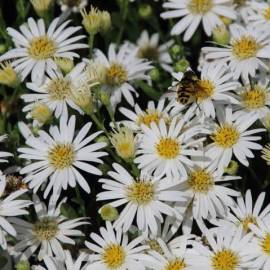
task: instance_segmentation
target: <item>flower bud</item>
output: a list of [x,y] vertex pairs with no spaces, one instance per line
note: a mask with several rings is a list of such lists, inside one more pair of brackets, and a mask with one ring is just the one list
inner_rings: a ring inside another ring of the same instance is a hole
[[233,160],[231,160],[228,166],[228,168],[227,166],[224,170],[224,172],[230,175],[236,175],[238,171],[239,167],[239,166],[238,162],[237,162]]
[[190,65],[188,61],[187,60],[183,58],[184,59],[182,59],[175,63],[174,68],[175,71],[178,72],[185,72]]
[[172,59],[177,60],[181,58],[183,53],[183,47],[179,45],[176,44],[174,45],[170,48],[170,54],[172,58]]
[[31,112],[31,117],[36,120],[41,124],[49,123],[51,121],[52,117],[52,112],[48,106],[46,104],[42,103],[37,103],[33,105]]
[[98,82],[84,81],[79,81],[74,83],[73,87],[71,87],[71,97],[75,104],[81,108],[83,112],[84,112],[89,115],[93,112],[93,104],[94,99],[92,91],[92,88],[99,84]]
[[46,14],[51,7],[51,6],[53,2],[53,0],[30,0],[31,3],[34,9],[38,16],[43,17],[47,16],[46,15]]
[[90,35],[94,35],[98,33],[100,30],[101,13],[100,12],[98,9],[92,6],[88,14],[84,8],[81,12],[83,19],[82,23],[85,29]]
[[147,4],[141,4],[139,7],[139,16],[144,19],[147,19],[151,17],[153,12],[151,5]]
[[16,270],[28,270],[32,269],[30,267],[30,263],[27,261],[19,261],[15,266]]
[[99,136],[95,141],[95,142],[100,143],[104,143],[105,142],[108,146],[110,142],[109,140],[106,136],[102,135],[104,136]]
[[20,82],[20,79],[18,74],[9,63],[5,62],[7,63],[0,63],[0,84],[6,85],[10,87],[14,88],[18,86]]
[[0,44],[0,54],[3,54],[6,50],[7,49],[5,45],[6,44]]
[[91,8],[88,14],[84,8],[81,12],[83,19],[82,23],[85,29],[90,35],[94,35],[100,32],[104,32],[108,31],[111,26],[111,17],[109,12],[105,11],[101,11],[98,9],[91,6]]
[[66,74],[70,72],[74,67],[74,63],[73,59],[57,57],[55,57],[54,60],[59,68],[60,68],[63,73]]
[[155,81],[159,81],[160,79],[160,72],[158,68],[155,68],[151,70],[149,74],[151,79],[151,80]]
[[216,27],[213,29],[213,40],[219,44],[224,45],[228,44],[230,40],[230,34],[225,25],[221,25]]
[[111,138],[111,142],[115,149],[118,156],[127,161],[132,161],[135,155],[135,140],[134,135],[132,130],[126,127],[120,127],[119,130],[112,134]]
[[119,216],[118,210],[114,207],[108,204],[107,204],[103,206],[99,209],[99,213],[104,221],[111,221],[111,222],[116,220]]
[[102,11],[101,16],[101,32],[106,33],[111,27],[112,22],[111,21],[111,17],[110,13],[106,11]]

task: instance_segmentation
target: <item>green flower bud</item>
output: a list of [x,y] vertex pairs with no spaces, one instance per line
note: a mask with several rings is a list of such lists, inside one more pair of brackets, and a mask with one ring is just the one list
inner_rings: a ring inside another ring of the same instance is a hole
[[6,50],[7,49],[5,45],[6,44],[0,44],[0,54],[3,54]]
[[239,167],[239,163],[233,160],[231,160],[228,166],[228,168],[227,166],[224,170],[224,172],[230,175],[236,175],[238,171]]
[[228,30],[225,25],[221,25],[216,27],[213,29],[213,40],[219,44],[224,45],[228,44],[230,39],[230,34]]
[[139,16],[144,19],[148,19],[151,15],[152,16],[153,11],[151,5],[147,4],[141,4],[139,7]]
[[95,141],[98,143],[104,143],[105,142],[108,146],[110,144],[110,140],[105,136],[99,136]]
[[174,44],[176,45],[173,45],[170,49],[170,54],[172,58],[172,59],[177,60],[181,58],[183,53],[183,47],[180,45]]
[[30,263],[27,261],[19,261],[15,266],[16,270],[30,270]]
[[159,81],[160,79],[160,72],[158,68],[155,68],[151,70],[149,75],[150,75],[151,80],[155,81]]
[[174,70],[177,72],[185,72],[190,65],[188,61],[187,60],[183,58],[183,59],[180,60],[174,64]]
[[104,221],[111,221],[111,222],[117,219],[119,216],[118,210],[114,207],[108,204],[104,205],[104,206],[100,208],[99,213]]

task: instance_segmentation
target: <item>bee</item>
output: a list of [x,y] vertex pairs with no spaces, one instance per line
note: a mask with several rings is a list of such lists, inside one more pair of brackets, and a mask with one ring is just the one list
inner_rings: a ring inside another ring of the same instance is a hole
[[199,91],[204,92],[204,89],[200,86],[199,82],[200,80],[196,74],[191,70],[189,70],[185,72],[181,81],[177,83],[174,87],[176,92],[176,98],[177,102],[183,104],[183,105],[187,105],[197,101],[197,94]]

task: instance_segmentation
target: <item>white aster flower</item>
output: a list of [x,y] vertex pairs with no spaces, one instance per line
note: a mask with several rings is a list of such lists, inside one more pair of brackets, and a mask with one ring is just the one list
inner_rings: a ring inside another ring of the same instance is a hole
[[250,26],[246,28],[238,24],[232,24],[230,27],[231,37],[230,44],[227,46],[222,48],[220,47],[204,47],[202,50],[207,54],[206,58],[228,63],[231,69],[235,79],[239,79],[240,75],[246,84],[249,80],[249,76],[254,77],[257,70],[262,69],[269,70],[268,66],[266,65],[264,61],[270,58],[270,41],[269,32],[261,28],[257,28]]
[[20,32],[12,28],[7,28],[8,34],[12,37],[15,47],[0,57],[0,61],[11,59],[16,59],[11,64],[15,69],[17,71],[21,73],[22,80],[24,80],[31,71],[31,80],[33,81],[37,80],[41,82],[45,73],[51,73],[58,68],[53,59],[56,57],[70,58],[79,57],[79,54],[73,52],[74,49],[87,48],[87,44],[75,43],[79,40],[83,39],[85,35],[80,35],[70,38],[74,33],[81,29],[81,27],[66,27],[70,23],[70,19],[59,26],[59,18],[54,19],[51,23],[47,31],[46,32],[44,20],[40,19],[36,22],[33,18],[29,18],[27,23],[20,26]]
[[[236,180],[242,178],[237,176],[224,176],[222,172],[218,171],[216,167],[212,166],[212,164],[204,166],[198,162],[190,171],[187,178],[185,182],[181,183],[179,189],[189,198],[188,203],[189,203],[188,208],[191,208],[189,212],[189,217],[187,214],[183,221],[184,223],[192,221],[194,219],[199,219],[203,218],[206,219],[211,218],[222,217],[226,216],[229,209],[228,207],[234,205],[232,197],[239,196],[240,193],[226,186],[224,182]],[[177,208],[177,203],[175,207]]]
[[80,254],[78,258],[75,260],[74,261],[72,257],[70,251],[65,250],[64,253],[65,253],[65,257],[63,260],[59,260],[59,258],[55,257],[44,256],[44,261],[45,267],[40,266],[36,266],[32,267],[33,269],[34,270],[85,270],[84,262],[86,259],[87,255],[84,253]]
[[152,122],[149,127],[142,125],[143,134],[139,143],[137,152],[137,156],[134,161],[140,169],[150,174],[154,173],[155,177],[161,177],[165,175],[169,177],[174,177],[174,180],[181,180],[180,178],[187,177],[187,167],[193,166],[194,162],[188,157],[202,156],[202,151],[193,149],[200,142],[204,140],[204,138],[198,139],[193,139],[194,136],[205,131],[202,127],[198,125],[188,128],[185,124],[185,120],[174,117],[168,127],[163,119],[160,120],[158,124]]
[[221,16],[231,19],[235,19],[236,17],[235,13],[232,7],[233,6],[229,6],[230,0],[222,0],[224,1],[216,0],[184,0],[180,1],[176,0],[170,0],[162,5],[165,8],[172,9],[172,10],[161,13],[161,17],[165,19],[176,18],[181,17],[180,21],[171,29],[171,35],[178,35],[185,32],[184,37],[184,41],[188,41],[193,35],[197,29],[200,23],[202,22],[203,28],[206,34],[210,36],[213,30],[217,25],[221,25],[223,23],[220,17]]
[[174,42],[173,40],[168,41],[165,43],[161,45],[159,45],[159,38],[160,38],[158,33],[156,33],[150,36],[146,29],[144,30],[137,41],[137,46],[132,46],[134,50],[134,48],[138,50],[137,55],[139,58],[151,60],[151,61],[159,63],[162,68],[166,71],[168,72],[172,72],[173,70],[171,64],[172,66],[172,60],[168,51]]
[[38,132],[39,137],[29,136],[25,143],[30,147],[19,148],[18,151],[21,153],[20,158],[36,161],[21,169],[20,174],[29,174],[23,179],[26,183],[30,182],[29,187],[34,189],[35,193],[43,183],[46,182],[49,176],[49,181],[44,194],[45,198],[53,187],[53,194],[57,197],[59,196],[62,189],[67,189],[68,186],[75,187],[77,182],[86,192],[90,192],[89,186],[85,179],[78,170],[79,169],[95,175],[100,175],[103,173],[97,168],[87,162],[102,163],[101,157],[107,155],[107,153],[98,151],[106,145],[106,143],[93,143],[89,145],[102,131],[96,132],[87,137],[87,134],[91,127],[92,123],[90,122],[84,125],[75,137],[75,116],[71,116],[68,122],[65,118],[61,117],[60,120],[60,128],[55,126],[51,126],[49,134],[42,130]]
[[58,0],[59,5],[61,6],[61,10],[64,12],[65,11],[69,11],[69,10],[76,13],[80,12],[83,8],[87,6],[88,2],[88,0]]
[[237,17],[237,23],[243,23],[247,25],[248,25],[249,21],[249,16],[255,14],[252,4],[255,1],[253,0],[231,0],[232,3],[235,9]]
[[170,117],[168,113],[168,109],[165,105],[165,99],[160,99],[162,100],[159,100],[157,105],[156,107],[154,101],[149,101],[147,105],[147,109],[143,110],[140,108],[139,104],[135,104],[134,108],[131,110],[128,109],[123,107],[119,108],[119,111],[126,117],[130,119],[131,120],[125,120],[121,121],[124,125],[129,127],[134,130],[139,131],[141,130],[141,125],[145,125],[149,127],[151,123],[156,123],[157,125],[162,118],[165,122],[170,122]]
[[254,269],[268,270],[270,267],[270,227],[269,223],[270,219],[270,217],[268,214],[268,219],[263,222],[261,219],[257,220],[257,224],[250,224],[249,227],[251,230],[255,235],[254,239],[252,240],[254,247],[255,245],[254,258]]
[[81,75],[85,65],[83,62],[75,67],[72,71],[65,76],[59,71],[53,71],[49,73],[49,77],[45,77],[44,84],[40,85],[36,82],[27,83],[26,87],[36,93],[25,94],[20,97],[26,102],[31,103],[23,108],[23,111],[31,111],[33,107],[36,102],[42,102],[42,104],[46,104],[50,110],[53,112],[58,119],[61,116],[68,117],[68,106],[74,109],[82,114],[82,110],[73,102],[72,97],[72,90],[75,86],[76,81],[79,80],[80,75]]
[[50,199],[48,207],[39,199],[37,195],[33,195],[33,201],[35,210],[37,217],[36,221],[33,223],[17,218],[12,218],[17,232],[17,238],[19,241],[14,248],[16,252],[22,252],[22,257],[28,258],[38,250],[38,259],[42,261],[45,256],[54,256],[64,259],[65,255],[64,250],[61,244],[66,244],[75,245],[75,241],[70,237],[83,236],[83,234],[80,230],[76,229],[77,227],[88,223],[84,221],[85,218],[68,219],[61,214],[60,211],[61,205],[66,202],[66,197],[57,205],[53,198]]
[[[0,163],[3,163],[8,162],[5,158],[12,156],[14,155],[8,152],[2,151],[0,151]],[[0,138],[0,143],[2,142],[8,137],[7,134],[3,134],[5,135],[1,135]]]
[[188,254],[189,250],[187,246],[189,242],[190,241],[188,241],[190,237],[186,235],[183,235],[172,240],[177,248],[171,249],[170,248],[162,239],[158,239],[158,245],[159,243],[161,253],[160,253],[156,251],[151,251],[147,253],[151,256],[146,257],[146,264],[150,269],[157,270],[185,270],[192,266],[192,264],[187,265],[186,260],[185,261],[186,256],[191,256]]
[[141,236],[136,238],[129,242],[127,234],[126,234],[119,230],[114,231],[110,222],[106,222],[106,228],[102,227],[100,229],[100,235],[93,233],[90,236],[95,243],[91,243],[86,241],[86,245],[94,254],[89,255],[90,264],[85,269],[89,270],[145,270],[145,264],[143,259],[146,255],[142,254],[146,247],[139,244],[145,239]]
[[14,237],[16,237],[16,231],[12,224],[11,220],[8,219],[16,216],[28,214],[28,210],[23,209],[33,203],[31,201],[27,200],[17,199],[21,196],[28,191],[25,189],[20,190],[13,192],[9,194],[5,197],[5,193],[6,185],[7,185],[6,178],[2,173],[0,170],[0,246],[3,250],[7,248],[6,235],[8,234]]
[[217,235],[215,238],[215,232],[209,231],[206,227],[201,225],[201,229],[206,238],[206,240],[210,248],[198,242],[193,241],[193,246],[198,255],[195,254],[186,261],[193,263],[193,267],[189,268],[191,270],[203,269],[204,270],[241,270],[252,269],[253,264],[252,259],[253,257],[252,252],[254,251],[254,247],[250,243],[251,238],[254,236],[250,233],[242,237],[242,229],[240,226],[237,230],[233,235],[225,233],[227,232],[221,228],[217,231]]
[[221,109],[220,110],[217,115],[218,120],[219,124],[215,123],[213,131],[210,135],[212,142],[208,145],[205,153],[207,157],[211,158],[215,164],[216,162],[220,170],[223,171],[225,167],[227,167],[234,154],[238,161],[246,166],[250,165],[247,158],[253,158],[254,156],[251,150],[259,150],[263,148],[260,144],[253,142],[261,139],[261,136],[254,136],[254,134],[265,131],[265,129],[248,129],[256,121],[257,117],[253,115],[244,118],[236,119],[235,115],[232,111],[231,107],[227,106],[225,110]]
[[[177,101],[177,90],[174,86],[168,96],[170,100],[170,105],[169,105],[172,109],[171,114],[176,116],[180,112],[187,108],[189,113],[193,112],[201,118],[202,120],[206,117],[210,117],[215,118],[216,114],[216,109],[219,104],[236,104],[238,103],[237,99],[233,96],[233,91],[235,91],[239,85],[239,83],[232,79],[233,75],[230,71],[227,66],[222,63],[205,63],[202,67],[201,74],[197,83],[199,87],[196,92],[196,100],[193,104],[189,104],[185,105],[181,104]],[[172,74],[181,81],[183,74]]]
[[237,203],[230,206],[231,211],[227,215],[224,219],[219,220],[215,225],[222,226],[227,226],[230,231],[231,229],[234,234],[239,226],[243,226],[243,233],[247,233],[250,232],[249,224],[255,224],[256,226],[258,220],[264,220],[266,216],[270,214],[270,203],[263,209],[262,207],[264,202],[265,196],[264,192],[259,195],[256,201],[253,206],[252,194],[251,196],[251,190],[248,190],[245,195],[244,199],[241,195],[237,199]]
[[99,49],[95,50],[94,61],[105,66],[105,77],[102,88],[110,94],[111,105],[115,108],[117,104],[121,101],[122,95],[124,96],[127,101],[130,105],[134,106],[134,100],[131,92],[135,93],[136,97],[138,94],[131,84],[135,80],[146,80],[150,77],[145,73],[152,68],[149,62],[142,59],[137,58],[137,54],[138,50],[134,50],[131,52],[128,44],[123,44],[116,53],[116,49],[115,44],[110,44],[108,52],[108,59]]
[[266,1],[266,2],[251,1],[251,5],[255,12],[249,16],[248,15],[248,20],[255,26],[259,28],[261,27],[266,29],[266,31],[269,31],[270,27],[270,3]]
[[169,216],[177,215],[179,219],[181,217],[170,205],[171,202],[184,201],[186,200],[181,192],[172,189],[177,185],[169,179],[160,179],[154,178],[149,175],[145,175],[141,174],[139,178],[135,180],[121,165],[114,163],[113,167],[115,171],[108,172],[108,175],[114,180],[108,179],[100,179],[99,181],[104,184],[102,186],[105,191],[102,192],[97,195],[97,200],[114,200],[109,204],[114,207],[118,207],[122,205],[126,205],[117,219],[114,224],[115,229],[123,228],[124,233],[129,230],[136,215],[136,222],[139,229],[143,233],[147,235],[149,231],[155,235],[158,233],[158,223],[163,221],[162,213]]
[[244,86],[243,87],[238,93],[239,97],[238,96],[239,104],[235,106],[235,110],[237,110],[236,114],[237,118],[240,117],[247,117],[247,113],[248,114],[256,115],[258,120],[264,119],[267,115],[269,113],[270,99],[270,87],[268,86],[269,82],[268,78],[265,82],[259,82],[255,84],[252,86],[248,85]]

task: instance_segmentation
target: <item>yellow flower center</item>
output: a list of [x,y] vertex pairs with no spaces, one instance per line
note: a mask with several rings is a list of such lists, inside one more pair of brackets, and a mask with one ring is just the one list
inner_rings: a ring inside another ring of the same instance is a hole
[[214,181],[212,176],[206,171],[204,169],[200,169],[196,171],[195,171],[190,175],[188,180],[188,184],[195,193],[206,193],[210,190],[211,190],[214,185]]
[[232,54],[237,58],[240,60],[248,59],[249,58],[256,57],[256,55],[261,46],[252,36],[244,36],[239,39],[233,41],[232,44]]
[[127,195],[130,200],[139,205],[145,205],[149,203],[154,199],[155,193],[155,188],[153,184],[148,182],[137,182],[128,187],[127,191]]
[[50,99],[53,100],[63,100],[71,96],[71,88],[70,81],[66,80],[63,78],[57,78],[50,81],[47,86],[47,90],[50,96]]
[[256,225],[257,223],[256,218],[250,215],[246,216],[243,220],[242,218],[241,223],[243,225],[243,229],[247,234],[250,230],[249,227],[250,224],[252,224]]
[[265,89],[261,88],[260,86],[256,85],[254,88],[247,91],[244,91],[241,96],[243,105],[247,108],[252,110],[253,109],[257,109],[265,106],[267,95],[266,97],[266,93]]
[[146,110],[145,113],[142,114],[138,117],[137,122],[139,125],[143,124],[149,127],[152,122],[158,124],[160,119],[160,116],[158,111],[156,111]]
[[261,246],[264,252],[269,256],[270,254],[270,233],[268,233],[264,238],[261,243]]
[[165,253],[163,252],[161,247],[160,246],[160,245],[157,240],[153,239],[148,241],[147,240],[146,244],[149,245],[150,249],[157,252],[162,255]]
[[119,86],[126,82],[128,78],[128,75],[126,70],[124,66],[118,63],[112,63],[108,69],[107,67],[106,74],[106,80],[105,78],[106,84],[108,84],[110,86]]
[[175,139],[171,138],[161,138],[159,142],[156,145],[156,150],[159,156],[163,158],[164,159],[173,159],[177,157],[180,153],[180,146],[179,142]]
[[49,36],[43,35],[45,36],[36,37],[31,40],[28,49],[28,53],[30,57],[36,60],[42,60],[47,59],[53,57],[56,51],[56,46],[53,40],[48,37]]
[[237,129],[233,126],[228,124],[224,124],[226,125],[220,127],[211,135],[211,139],[220,147],[225,148],[230,148],[238,142],[240,135],[240,134]]
[[204,14],[211,10],[213,7],[213,1],[211,0],[190,0],[187,7],[190,12],[194,14]]
[[54,238],[55,238],[56,235],[58,231],[58,226],[57,222],[53,218],[45,217],[38,221],[33,225],[33,235],[40,241],[48,241]]
[[186,266],[186,265],[183,260],[176,259],[176,260],[169,262],[165,269],[166,270],[181,270],[185,268]]
[[204,100],[212,96],[214,93],[215,86],[212,81],[208,80],[199,80],[198,83],[199,87],[196,92],[197,101],[199,102]]
[[122,246],[121,246],[117,244],[112,244],[110,245],[104,249],[104,254],[103,252],[102,258],[104,262],[109,269],[116,269],[120,267],[124,264],[125,260],[126,254]]
[[214,270],[234,270],[238,269],[239,263],[239,259],[238,255],[234,252],[228,249],[225,249],[221,251],[216,253],[212,258],[212,266]]
[[145,58],[151,60],[157,61],[159,56],[159,53],[157,48],[153,46],[149,45],[147,45],[145,46],[140,48],[138,52],[138,57],[141,58]]
[[270,6],[266,9],[265,9],[264,13],[264,17],[265,19],[270,21]]
[[73,163],[75,159],[75,152],[73,146],[69,144],[57,144],[49,151],[48,155],[48,159],[50,163],[55,169],[60,170],[70,167]]

